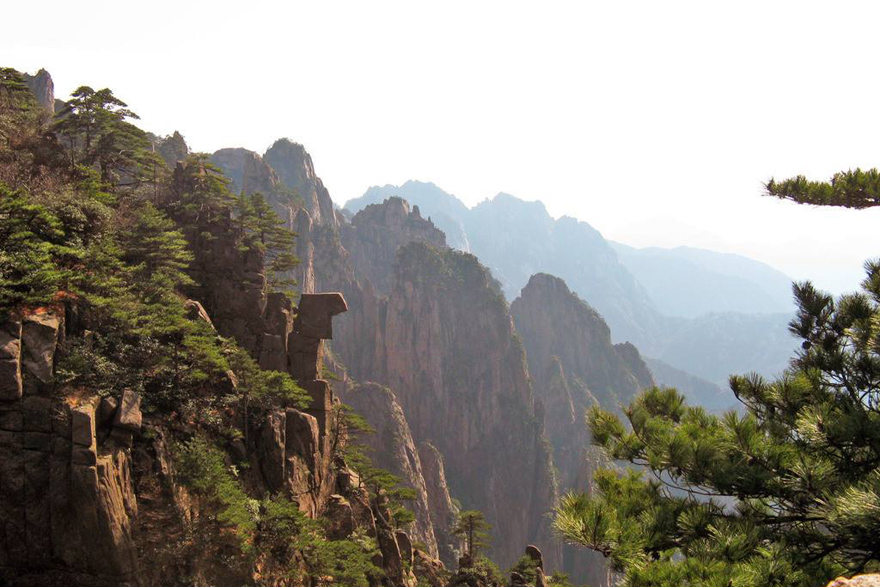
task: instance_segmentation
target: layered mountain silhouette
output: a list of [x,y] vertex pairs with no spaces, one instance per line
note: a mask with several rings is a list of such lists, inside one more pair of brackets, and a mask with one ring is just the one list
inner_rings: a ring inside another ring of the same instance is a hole
[[[671,378],[657,377],[659,383],[673,385],[683,380],[671,374],[677,371],[706,381],[694,387],[712,395],[717,387],[726,390],[728,375],[753,371],[770,376],[785,369],[795,344],[786,328],[792,312],[789,277],[764,264],[741,256],[685,247],[673,249],[638,249],[606,240],[600,232],[587,223],[570,217],[552,218],[541,201],[530,202],[502,193],[471,208],[432,183],[409,181],[400,186],[370,187],[363,196],[346,202],[346,210],[352,213],[396,195],[407,200],[446,233],[449,246],[474,253],[498,279],[508,300],[514,300],[533,274],[544,272],[562,278],[575,293],[597,310],[609,324],[614,342],[633,342],[643,354],[673,368],[665,371]],[[735,402],[729,394],[727,399],[705,398],[723,405]]]

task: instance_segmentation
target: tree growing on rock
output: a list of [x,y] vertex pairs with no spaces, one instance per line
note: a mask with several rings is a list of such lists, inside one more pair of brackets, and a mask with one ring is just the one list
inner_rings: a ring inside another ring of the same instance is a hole
[[261,193],[257,192],[251,194],[241,193],[234,203],[233,210],[243,237],[242,250],[255,250],[264,255],[264,265],[268,284],[272,290],[288,292],[296,282],[289,277],[289,272],[297,266],[299,261],[293,251],[295,234],[286,227],[284,222]]
[[[786,374],[771,382],[757,375],[731,376],[729,385],[746,410],[715,416],[698,407],[689,407],[675,389],[649,389],[624,409],[626,424],[613,413],[595,407],[587,414],[594,441],[614,458],[640,466],[623,474],[608,469],[595,474],[595,494],[568,494],[556,510],[555,527],[566,540],[603,553],[629,586],[713,585],[804,586],[823,584],[838,575],[880,571],[880,392],[880,261],[868,261],[862,291],[835,299],[806,282],[793,285],[798,311],[789,328],[803,343]],[[767,194],[801,203],[862,208],[880,205],[880,173],[855,171],[836,175],[830,183],[808,182],[802,177],[767,184]]]
[[459,513],[458,518],[451,531],[456,536],[463,537],[465,541],[466,555],[470,560],[474,560],[478,554],[480,549],[488,547],[489,543],[489,536],[488,531],[492,528],[486,521],[483,513],[477,510],[466,510]]
[[129,184],[137,184],[151,176],[152,164],[160,160],[152,151],[146,133],[126,120],[140,118],[107,88],[96,91],[88,86],[80,86],[73,94],[62,110],[56,114],[56,120],[53,129],[67,149],[71,164],[98,168],[102,181],[115,183],[124,180]]

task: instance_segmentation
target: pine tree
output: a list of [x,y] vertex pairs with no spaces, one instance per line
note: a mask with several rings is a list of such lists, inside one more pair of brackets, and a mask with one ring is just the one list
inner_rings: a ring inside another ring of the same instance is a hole
[[0,153],[17,146],[22,136],[27,134],[39,122],[43,115],[33,95],[27,86],[23,77],[18,71],[10,68],[0,68]]
[[477,510],[466,510],[460,512],[456,521],[451,530],[452,534],[465,538],[466,554],[470,560],[474,561],[480,549],[488,547],[489,541],[489,536],[488,531],[492,528],[486,521],[483,513]]
[[865,171],[858,169],[837,173],[827,182],[808,181],[803,175],[777,182],[772,178],[766,185],[766,194],[799,203],[826,206],[833,206],[862,209],[880,205],[880,172],[875,168]]
[[[624,410],[628,426],[612,413],[595,407],[587,414],[594,441],[614,458],[639,466],[622,474],[607,469],[594,476],[595,494],[567,494],[556,511],[555,527],[566,540],[602,552],[630,586],[716,585],[803,586],[823,584],[835,576],[880,570],[880,405],[880,262],[870,261],[862,291],[835,299],[805,282],[792,287],[799,311],[789,328],[803,343],[789,370],[779,379],[770,382],[756,375],[732,376],[729,385],[746,410],[717,416],[688,405],[676,390],[654,388],[643,393]],[[768,194],[806,203],[854,207],[873,207],[871,189],[875,174],[840,174],[832,184],[806,183],[801,178],[768,184]]]
[[264,255],[264,266],[270,289],[277,291],[288,291],[295,284],[294,280],[286,276],[296,267],[299,261],[293,251],[295,234],[286,228],[285,223],[277,214],[263,195],[258,192],[250,194],[242,193],[236,200],[233,208],[237,223],[244,237],[242,249],[246,251],[255,250]]
[[74,93],[63,109],[56,114],[54,130],[68,150],[71,164],[95,167],[100,171],[102,181],[115,183],[123,181],[130,186],[152,178],[153,164],[161,160],[153,151],[145,132],[126,120],[140,118],[133,112],[107,88],[96,91],[87,86],[81,86]]
[[70,273],[58,264],[59,257],[75,253],[65,245],[65,235],[57,218],[46,208],[34,202],[21,191],[12,191],[0,182],[0,308],[10,309],[22,305],[39,305],[49,302],[66,281]]

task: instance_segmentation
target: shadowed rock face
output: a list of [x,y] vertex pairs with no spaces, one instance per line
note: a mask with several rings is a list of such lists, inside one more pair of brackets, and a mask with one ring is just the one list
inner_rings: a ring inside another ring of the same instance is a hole
[[524,543],[535,541],[543,547],[552,566],[559,561],[557,545],[550,538],[545,517],[556,497],[551,461],[534,408],[523,349],[515,335],[503,296],[487,270],[471,255],[433,248],[421,243],[411,243],[398,250],[394,284],[387,300],[380,302],[378,347],[363,349],[356,358],[343,357],[356,377],[367,376],[393,388],[416,440],[430,442],[443,455],[447,480],[453,493],[466,507],[483,510],[494,527],[495,546],[492,555],[503,566],[514,563]]
[[403,484],[416,490],[417,498],[408,505],[416,517],[411,533],[412,538],[423,543],[431,556],[437,557],[438,551],[435,529],[430,510],[429,492],[423,472],[419,453],[402,410],[391,390],[373,383],[345,386],[339,393],[342,400],[365,418],[375,432],[356,439],[371,449],[369,455],[376,465],[400,477]]
[[[443,248],[436,229],[398,199],[390,199],[357,215],[350,224],[339,216],[337,229],[311,220],[299,231],[301,248],[308,257],[302,273],[310,288],[343,290],[351,311],[340,320],[332,348],[355,379],[375,381],[390,388],[399,401],[416,443],[429,442],[442,456],[450,492],[468,508],[482,509],[494,527],[493,557],[503,565],[513,564],[525,543],[537,542],[544,548],[550,567],[560,567],[559,546],[550,536],[546,517],[556,497],[551,460],[534,408],[523,351],[514,334],[508,310],[496,282],[474,257]],[[456,541],[434,536],[449,546],[446,556],[450,557]],[[450,509],[438,504],[437,519],[448,517]],[[383,297],[377,287],[387,287],[387,297]]]
[[430,443],[422,442],[418,447],[422,470],[428,494],[428,504],[438,546],[438,555],[441,561],[450,569],[454,568],[457,561],[457,553],[462,550],[461,540],[450,533],[460,510],[452,500],[446,478],[443,458],[439,450]]
[[620,403],[627,403],[641,388],[653,385],[651,375],[634,346],[628,343],[612,345],[610,330],[602,317],[569,289],[563,280],[546,274],[535,274],[530,280],[517,299],[511,304],[511,312],[526,350],[533,378],[544,387],[546,383],[542,378],[553,357],[557,357],[562,368],[569,377],[581,379],[589,392],[605,409],[614,409]]

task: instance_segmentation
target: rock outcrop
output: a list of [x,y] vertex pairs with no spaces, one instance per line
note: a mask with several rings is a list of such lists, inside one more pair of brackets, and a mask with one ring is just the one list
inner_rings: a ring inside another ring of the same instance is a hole
[[54,83],[50,74],[44,69],[40,69],[35,75],[25,74],[23,75],[25,82],[35,97],[38,103],[48,114],[53,115],[55,111]]
[[293,192],[294,200],[299,200],[313,223],[333,228],[337,227],[337,215],[328,191],[321,180],[315,173],[314,167],[311,157],[301,144],[294,143],[287,139],[279,139],[267,150],[263,157],[264,161],[276,172],[281,183],[287,188]]
[[19,364],[3,374],[3,385],[16,391],[0,397],[0,521],[0,577],[16,577],[17,585],[47,585],[74,579],[76,584],[103,585],[136,585],[137,554],[133,536],[133,520],[137,513],[137,503],[131,480],[131,456],[127,447],[140,425],[139,397],[128,391],[114,409],[99,412],[100,398],[85,396],[60,399],[53,395],[55,353],[64,328],[64,312],[62,307],[9,319],[0,328],[6,337],[3,347],[7,362]]
[[170,168],[174,169],[178,162],[185,161],[190,152],[189,148],[184,138],[179,131],[175,130],[172,135],[161,138],[157,137],[152,141],[155,149]]
[[458,515],[459,509],[452,500],[446,478],[442,455],[435,446],[427,442],[421,442],[418,448],[422,471],[428,495],[428,507],[435,532],[439,559],[449,568],[454,568],[459,554],[464,549],[460,539],[451,532]]
[[445,236],[432,222],[421,217],[418,207],[411,209],[407,202],[399,198],[390,198],[380,204],[369,205],[353,217],[350,224],[341,231],[342,244],[349,253],[355,275],[362,284],[369,281],[374,291],[380,295],[386,295],[390,292],[393,281],[393,266],[397,251],[402,246],[411,242],[421,242],[437,248],[446,248]]
[[249,193],[260,192],[267,196],[275,192],[280,182],[272,167],[265,162],[257,153],[241,148],[226,148],[214,152],[211,156],[211,162],[219,167],[232,182],[229,190],[236,194],[242,192]]
[[[0,555],[0,580],[12,580],[18,586],[79,585],[90,587],[136,587],[166,584],[168,570],[201,577],[213,585],[240,584],[232,570],[219,568],[223,540],[195,540],[204,547],[182,559],[169,537],[193,533],[199,518],[199,506],[175,480],[168,439],[173,422],[143,416],[139,394],[127,388],[117,397],[101,397],[85,389],[57,388],[53,368],[66,336],[65,306],[7,317],[0,325],[0,390]],[[312,403],[304,412],[291,408],[271,411],[262,423],[253,458],[258,477],[252,478],[268,493],[287,493],[311,518],[348,507],[350,523],[340,525],[340,532],[352,532],[356,522],[375,533],[367,499],[357,488],[340,484],[329,432],[335,400],[327,382],[319,377],[323,338],[332,336],[331,319],[347,308],[340,294],[316,294],[305,297],[288,333],[296,349],[310,348],[285,366],[312,395]],[[212,322],[200,303],[190,302],[191,319]],[[410,577],[401,575],[398,587],[414,584]],[[350,503],[357,503],[360,516],[356,521]],[[407,544],[407,538],[392,535],[391,541]],[[149,427],[150,435],[141,436],[142,428]]]
[[[495,527],[495,554],[501,564],[512,564],[523,544],[532,541],[542,542],[552,567],[560,563],[559,548],[552,543],[546,517],[556,497],[551,461],[535,411],[521,345],[516,341],[504,299],[488,272],[472,256],[453,253],[445,247],[440,231],[397,198],[364,211],[350,223],[341,214],[329,214],[333,204],[302,146],[279,140],[263,158],[272,165],[283,184],[298,190],[304,199],[303,207],[293,213],[293,226],[298,233],[298,256],[303,260],[298,277],[304,291],[339,290],[345,295],[351,311],[339,321],[332,348],[355,381],[374,381],[390,388],[398,399],[416,443],[429,442],[441,453],[451,493],[468,506],[484,510]],[[446,536],[444,558],[451,559],[455,541]],[[438,505],[438,518],[446,518],[451,510]]]

